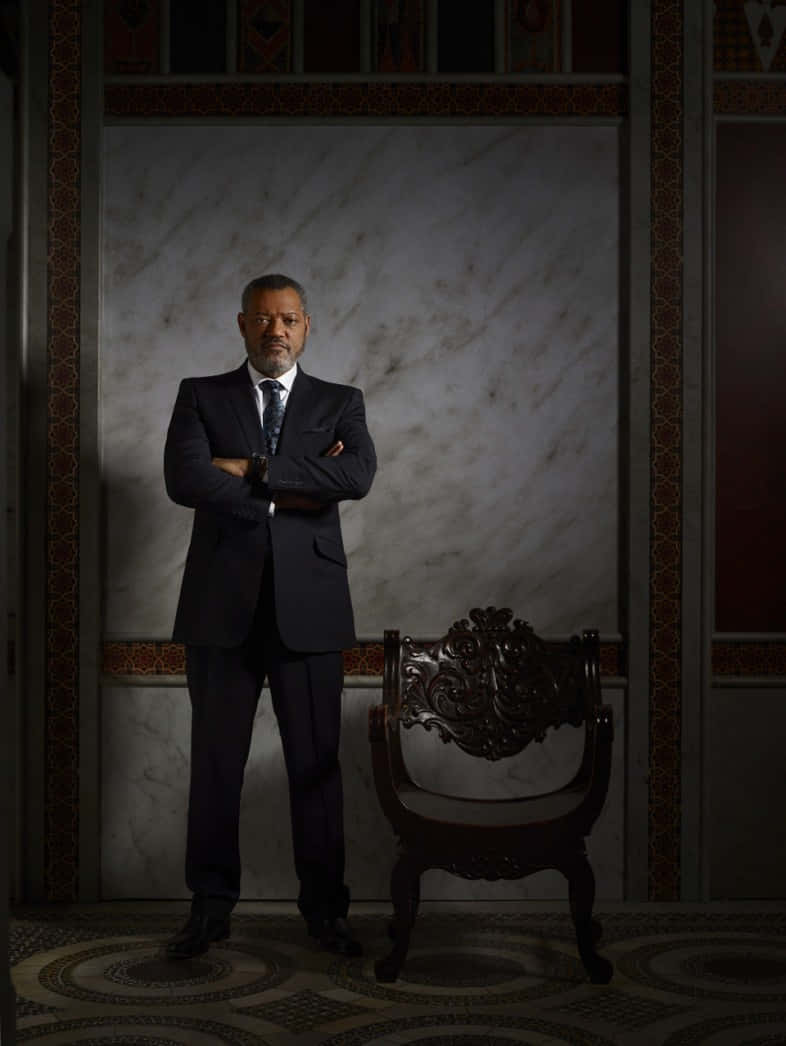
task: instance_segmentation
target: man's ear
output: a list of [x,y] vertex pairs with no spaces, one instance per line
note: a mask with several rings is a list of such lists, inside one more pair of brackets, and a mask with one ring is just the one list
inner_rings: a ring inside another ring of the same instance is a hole
[[241,334],[245,335],[246,332],[245,327],[245,315],[243,312],[239,312],[237,316],[238,327],[239,327]]
[[310,315],[306,314],[304,318],[305,333],[307,337],[310,331],[311,319]]

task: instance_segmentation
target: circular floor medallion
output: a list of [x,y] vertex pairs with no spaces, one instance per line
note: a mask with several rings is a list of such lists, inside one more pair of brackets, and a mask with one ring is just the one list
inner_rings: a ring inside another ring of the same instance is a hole
[[229,942],[212,946],[209,952],[195,960],[173,961],[162,957],[160,941],[120,938],[110,942],[82,942],[67,946],[39,967],[40,959],[25,960],[15,968],[23,976],[29,963],[38,986],[28,983],[24,993],[26,998],[52,1006],[63,1005],[63,997],[93,1004],[137,1006],[141,1001],[157,1006],[180,1006],[190,1004],[219,1002],[255,994],[283,984],[295,972],[291,958],[270,948],[263,942],[246,945],[241,942]]
[[429,1036],[420,1040],[423,1046],[511,1046],[515,1041],[508,1037],[502,1037],[486,1034],[480,1035],[457,1032],[445,1035]]
[[113,983],[134,987],[184,988],[214,982],[228,975],[232,969],[230,962],[210,956],[209,961],[195,960],[188,962],[174,962],[158,957],[149,958],[141,960],[137,957],[123,959],[106,967],[102,976]]
[[593,1032],[533,1016],[523,1017],[487,1013],[481,1014],[467,1013],[464,1017],[453,1014],[432,1014],[388,1020],[339,1033],[323,1041],[322,1046],[367,1046],[394,1038],[402,1046],[418,1044],[422,1046],[512,1046],[517,1043],[521,1046],[579,1046],[613,1046],[612,1041]]
[[745,1012],[726,1015],[697,1021],[669,1035],[663,1046],[786,1046],[786,1012],[766,1013]]
[[786,983],[786,958],[758,955],[747,952],[740,952],[726,955],[697,956],[683,964],[683,970],[691,976],[715,979],[720,983],[732,985],[749,984],[773,984],[777,985]]
[[617,969],[632,980],[655,990],[729,1002],[786,1003],[786,943],[781,939],[740,934],[708,937],[693,935],[650,942],[620,953],[617,960]]
[[448,1006],[454,1007],[507,1005],[563,993],[568,988],[586,981],[586,974],[578,958],[554,948],[546,949],[534,942],[517,943],[516,951],[505,945],[480,947],[412,949],[397,981],[393,983],[378,983],[374,971],[374,957],[336,961],[328,971],[336,986],[371,997],[404,1004]]
[[114,1035],[84,1038],[74,1041],[73,1046],[122,1046],[158,1046],[183,1046],[178,1040],[155,1037],[150,1037],[143,1035],[129,1035],[121,1032],[120,1035]]
[[403,977],[409,984],[456,989],[496,987],[522,976],[522,964],[500,955],[459,953],[440,956],[438,960],[427,954],[414,955],[408,959]]
[[150,1015],[146,1014],[72,1018],[16,1030],[18,1044],[35,1041],[45,1046],[102,1046],[268,1046],[267,1040],[254,1033],[205,1017],[190,1017],[179,1015]]

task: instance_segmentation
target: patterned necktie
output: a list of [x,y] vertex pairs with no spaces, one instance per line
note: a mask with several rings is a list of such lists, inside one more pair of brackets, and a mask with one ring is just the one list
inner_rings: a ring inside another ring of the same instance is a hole
[[281,401],[280,392],[283,388],[282,384],[275,380],[266,380],[262,382],[263,392],[267,392],[267,403],[263,412],[263,429],[268,457],[275,455],[284,416],[284,407]]

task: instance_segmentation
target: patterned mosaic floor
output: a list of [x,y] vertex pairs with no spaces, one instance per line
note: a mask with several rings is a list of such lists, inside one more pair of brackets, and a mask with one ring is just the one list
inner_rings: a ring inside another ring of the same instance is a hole
[[353,924],[367,951],[362,959],[340,961],[315,949],[290,905],[240,905],[234,916],[232,937],[191,963],[169,963],[159,957],[160,942],[182,924],[186,907],[179,904],[122,904],[18,909],[12,927],[13,978],[18,996],[17,1042],[86,1046],[267,1046],[359,1046],[425,1043],[429,1046],[558,1046],[695,1046],[786,1046],[786,906],[751,908],[653,906],[598,908],[605,929],[600,951],[615,964],[615,976],[608,986],[589,985],[578,960],[568,915],[545,906],[430,906],[419,918],[404,975],[394,984],[376,984],[372,960],[387,951],[385,908],[359,905],[353,909]]

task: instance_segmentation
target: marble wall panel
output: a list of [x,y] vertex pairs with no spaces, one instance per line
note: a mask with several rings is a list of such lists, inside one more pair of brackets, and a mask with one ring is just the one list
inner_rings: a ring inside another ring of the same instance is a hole
[[588,626],[617,631],[618,141],[615,127],[359,125],[149,126],[107,126],[105,134],[101,364],[102,457],[107,509],[105,630],[110,636],[167,636],[170,632],[192,513],[168,502],[160,475],[163,439],[180,378],[232,369],[245,357],[235,322],[240,287],[263,271],[284,271],[300,279],[309,289],[313,328],[302,364],[319,376],[362,386],[381,463],[370,497],[343,509],[359,635],[379,635],[386,626],[432,635],[475,604],[511,605],[544,633],[561,633]]
[[[179,688],[108,687],[103,690],[102,893],[103,898],[167,898],[187,896],[183,876],[188,780],[188,737],[190,714],[187,692]],[[298,891],[292,865],[287,784],[275,719],[266,690],[260,700],[244,787],[241,817],[241,849],[243,857],[243,896],[248,899],[293,899]],[[389,875],[395,855],[394,839],[378,805],[372,777],[367,730],[367,708],[380,700],[380,690],[349,688],[344,695],[341,758],[344,777],[348,883],[356,900],[387,899]],[[488,797],[533,793],[557,786],[569,778],[580,757],[581,731],[565,728],[549,736],[545,744],[515,761],[482,766],[436,740],[437,753],[430,748],[431,735],[413,735],[406,754],[415,773],[427,784],[453,791],[480,789]],[[588,845],[598,881],[598,897],[621,900],[623,863],[622,831],[624,802],[623,690],[612,690],[604,698],[614,705],[618,737],[609,799]],[[469,882],[435,871],[424,876],[423,897],[430,899],[508,899],[565,897],[565,885],[560,874],[547,872],[516,883]]]

